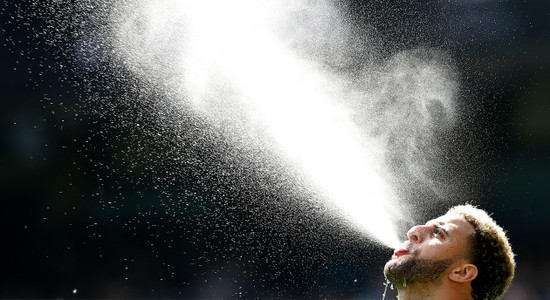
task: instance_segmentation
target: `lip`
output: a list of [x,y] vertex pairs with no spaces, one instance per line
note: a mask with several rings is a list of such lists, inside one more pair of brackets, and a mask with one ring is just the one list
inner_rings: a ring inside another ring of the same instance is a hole
[[406,255],[412,252],[412,250],[411,246],[409,242],[404,242],[403,244],[394,250],[394,254],[395,256],[399,256]]
[[402,248],[394,251],[394,255],[399,256],[407,254],[410,252],[409,249],[405,248]]

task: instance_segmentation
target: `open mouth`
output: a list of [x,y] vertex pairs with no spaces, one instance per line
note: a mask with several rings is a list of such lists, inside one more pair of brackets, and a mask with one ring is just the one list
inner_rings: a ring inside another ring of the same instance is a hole
[[401,249],[399,249],[394,252],[394,255],[399,256],[407,254],[410,252],[409,249],[403,248]]
[[400,256],[409,254],[414,251],[413,250],[412,245],[408,242],[404,242],[400,247],[395,249],[394,251],[394,255],[396,256]]

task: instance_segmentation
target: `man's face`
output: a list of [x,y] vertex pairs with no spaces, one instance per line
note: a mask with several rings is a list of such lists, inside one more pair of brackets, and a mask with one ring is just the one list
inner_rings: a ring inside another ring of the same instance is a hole
[[398,286],[402,286],[407,284],[420,283],[429,284],[440,279],[454,262],[462,258],[467,258],[469,248],[467,244],[474,229],[472,225],[461,216],[453,214],[448,214],[428,222],[424,225],[413,226],[407,234],[408,238],[401,246],[396,249],[392,258],[385,266],[384,273],[388,279]]

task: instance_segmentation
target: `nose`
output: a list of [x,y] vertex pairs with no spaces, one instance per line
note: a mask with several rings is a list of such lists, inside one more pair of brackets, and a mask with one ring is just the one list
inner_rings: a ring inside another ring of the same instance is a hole
[[422,225],[418,225],[413,227],[407,232],[407,236],[410,242],[413,243],[421,243],[425,237],[428,230],[429,226]]

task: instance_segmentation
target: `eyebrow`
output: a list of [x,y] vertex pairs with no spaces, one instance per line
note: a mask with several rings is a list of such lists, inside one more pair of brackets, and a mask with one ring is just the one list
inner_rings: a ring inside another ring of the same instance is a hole
[[432,226],[441,230],[445,233],[446,236],[450,236],[449,235],[448,231],[444,228],[442,227],[440,223],[434,223]]

